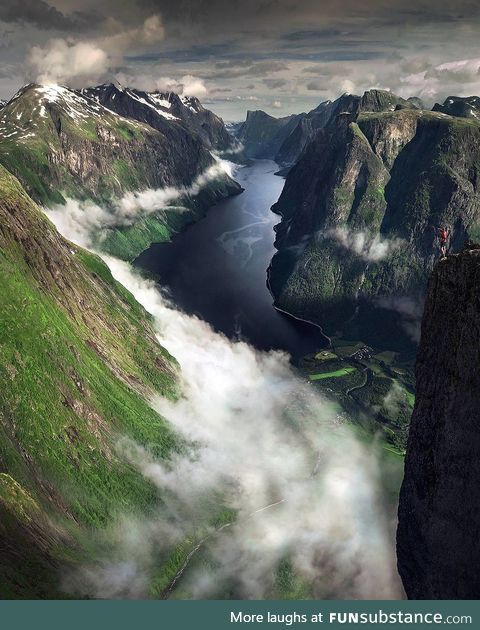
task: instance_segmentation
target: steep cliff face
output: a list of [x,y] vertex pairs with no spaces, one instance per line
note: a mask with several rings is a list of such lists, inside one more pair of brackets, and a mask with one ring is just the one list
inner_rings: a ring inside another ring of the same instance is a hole
[[275,118],[260,110],[247,112],[246,121],[237,129],[237,137],[244,147],[245,155],[251,158],[270,159],[274,159],[283,142],[289,135],[296,125],[299,119],[299,116],[289,116],[281,118]]
[[355,312],[357,326],[369,325],[373,305],[379,315],[389,313],[383,308],[396,309],[399,300],[418,301],[423,294],[428,275],[438,254],[435,226],[449,225],[452,231],[451,246],[458,249],[468,236],[475,238],[479,228],[480,202],[478,177],[480,125],[473,121],[412,109],[402,109],[394,111],[358,114],[355,121],[345,124],[346,116],[338,116],[334,124],[320,131],[288,175],[282,195],[273,209],[283,217],[277,232],[276,245],[279,251],[272,261],[270,283],[278,306],[298,316],[313,320],[332,332],[340,330]]
[[59,567],[83,560],[88,554],[88,536],[111,523],[119,511],[141,514],[158,504],[157,491],[116,450],[118,435],[128,436],[165,457],[178,446],[175,434],[145,400],[156,393],[174,399],[178,394],[176,361],[158,344],[148,315],[128,291],[115,281],[104,263],[98,258],[64,240],[12,176],[0,166],[0,378],[2,393],[0,397],[0,597],[55,597],[61,592]]
[[274,158],[279,164],[285,167],[289,167],[296,162],[306,146],[314,137],[317,131],[325,127],[340,113],[352,113],[358,110],[359,102],[360,98],[352,95],[345,94],[334,101],[327,101],[322,103],[309,113],[300,115],[293,129],[283,141],[275,155]]
[[244,145],[248,156],[272,159],[284,167],[290,167],[297,161],[306,146],[314,137],[317,131],[332,123],[339,114],[350,113],[392,111],[397,108],[408,109],[418,109],[421,104],[414,99],[403,99],[390,92],[382,90],[368,90],[361,96],[344,94],[334,101],[325,101],[309,112],[283,118],[276,119],[261,111],[248,112],[246,121],[238,130],[238,136]]
[[478,570],[480,551],[478,536],[480,521],[478,508],[480,501],[480,433],[477,425],[480,412],[480,376],[478,367],[480,363],[480,248],[450,256],[436,265],[429,283],[423,318],[421,340],[416,366],[417,396],[410,428],[405,466],[405,476],[400,496],[397,542],[398,567],[407,595],[414,599],[478,599],[480,595],[480,576]]

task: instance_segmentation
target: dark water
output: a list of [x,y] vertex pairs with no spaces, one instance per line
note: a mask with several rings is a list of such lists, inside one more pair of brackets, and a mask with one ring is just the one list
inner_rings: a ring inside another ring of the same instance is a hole
[[225,200],[210,209],[206,218],[188,228],[170,243],[154,244],[135,261],[135,265],[156,275],[161,284],[168,287],[173,301],[185,312],[197,315],[231,338],[242,338],[261,350],[280,349],[288,351],[295,359],[326,345],[326,341],[318,328],[280,313],[274,309],[266,281],[266,270],[275,251],[273,246],[274,236],[273,227],[280,219],[270,211],[271,205],[278,199],[285,180],[273,174],[279,168],[274,162],[261,160],[238,170],[234,178],[246,189],[242,194]]

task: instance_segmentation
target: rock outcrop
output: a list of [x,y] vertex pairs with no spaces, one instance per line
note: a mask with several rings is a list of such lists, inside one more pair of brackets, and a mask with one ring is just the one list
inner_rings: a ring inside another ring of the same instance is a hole
[[436,103],[433,108],[433,111],[437,111],[445,114],[467,118],[480,119],[480,97],[476,96],[464,97],[449,96],[445,100],[443,104]]
[[479,428],[480,408],[480,246],[470,245],[463,252],[450,256],[436,265],[429,282],[422,325],[421,341],[416,364],[417,393],[408,441],[404,480],[400,496],[397,542],[398,567],[408,597],[414,599],[478,599],[480,595],[480,546],[478,534],[480,526],[480,432]]

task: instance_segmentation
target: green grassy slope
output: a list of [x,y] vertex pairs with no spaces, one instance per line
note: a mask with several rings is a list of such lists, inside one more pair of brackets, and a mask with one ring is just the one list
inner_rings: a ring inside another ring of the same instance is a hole
[[160,501],[155,488],[118,454],[115,444],[119,435],[129,436],[161,458],[182,447],[166,422],[145,403],[145,396],[154,392],[170,397],[177,397],[177,363],[156,341],[147,313],[113,277],[100,259],[64,240],[9,173],[0,166],[0,384],[0,593],[0,597],[58,596],[57,563],[84,556],[81,540],[86,531],[107,525],[120,512],[148,512]]

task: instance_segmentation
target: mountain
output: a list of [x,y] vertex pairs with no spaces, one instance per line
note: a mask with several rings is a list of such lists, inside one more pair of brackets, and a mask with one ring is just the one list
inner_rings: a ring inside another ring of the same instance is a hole
[[330,124],[341,113],[358,113],[368,111],[378,112],[383,111],[392,111],[396,108],[413,109],[419,109],[421,102],[415,99],[404,99],[384,90],[369,90],[361,96],[344,94],[334,101],[325,101],[309,112],[277,119],[261,111],[248,112],[246,120],[237,132],[238,139],[243,143],[247,157],[252,157],[272,159],[284,167],[289,167],[295,163],[308,143],[314,136],[317,131]]
[[459,117],[480,119],[480,96],[460,97],[450,96],[444,101],[443,105],[436,103],[433,108],[433,111],[437,111],[442,113]]
[[[112,215],[108,239],[101,241],[107,251],[131,260],[154,240],[164,240],[188,222],[202,216],[208,207],[223,197],[241,191],[240,187],[222,170],[201,137],[173,114],[157,110],[139,101],[141,97],[128,90],[117,92],[124,116],[100,103],[86,93],[59,86],[28,85],[20,90],[0,112],[0,163],[17,176],[33,198],[47,206],[64,203],[66,198],[88,199],[108,209]],[[159,203],[159,211],[142,212],[142,207],[130,214],[127,222],[124,217],[115,218],[115,202],[129,192],[140,192],[148,189],[170,190],[170,213],[163,210],[165,203]]]
[[237,129],[237,138],[243,144],[246,157],[261,159],[274,159],[283,142],[295,127],[302,115],[294,116],[294,115],[281,118],[276,118],[260,110],[247,112],[246,121]]
[[181,96],[173,92],[146,92],[110,84],[105,84],[82,90],[81,93],[120,115],[146,123],[155,129],[164,132],[169,126],[165,121],[181,123],[191,132],[199,135],[207,147],[219,151],[227,151],[233,147],[234,140],[227,130],[222,119],[209,110],[205,109],[197,98]]
[[422,109],[422,105],[420,99],[404,99],[387,90],[372,89],[365,92],[359,99],[357,112],[372,112],[393,111],[396,109]]
[[478,544],[480,487],[480,433],[478,428],[480,379],[478,368],[480,360],[480,305],[478,299],[478,288],[480,284],[480,247],[472,244],[459,254],[451,255],[436,265],[429,282],[422,325],[421,340],[416,364],[417,396],[409,433],[404,479],[400,495],[397,541],[398,568],[408,597],[414,599],[478,599],[480,595],[480,577],[478,572],[480,549]]
[[[378,344],[382,333],[397,343],[408,343],[408,335],[414,336],[411,325],[416,311],[420,310],[427,278],[440,252],[434,226],[447,225],[452,229],[451,246],[457,250],[468,236],[475,238],[479,230],[480,206],[480,125],[475,121],[417,109],[399,109],[394,111],[340,114],[333,123],[318,132],[288,176],[279,201],[273,208],[283,218],[277,229],[276,245],[278,252],[273,259],[270,271],[270,285],[278,307],[296,316],[314,321],[324,327],[328,335],[348,329],[355,338],[375,338]],[[407,335],[393,334],[387,323],[389,319],[405,326]]]
[[104,263],[97,257],[63,239],[15,178],[0,166],[0,380],[3,389],[0,399],[0,592],[2,598],[56,597],[62,594],[59,568],[73,566],[92,555],[94,535],[110,525],[120,511],[143,516],[160,502],[157,491],[117,450],[118,435],[127,436],[165,458],[179,442],[167,423],[146,402],[154,393],[171,398],[178,397],[178,364],[158,343],[149,316],[125,288],[115,281]]
[[356,111],[358,104],[358,97],[345,94],[334,101],[326,101],[322,103],[313,110],[305,115],[301,115],[294,128],[288,136],[283,141],[274,158],[281,166],[288,167],[295,163],[308,143],[314,136],[316,131],[324,127],[330,123],[333,118],[341,112],[349,112]]

